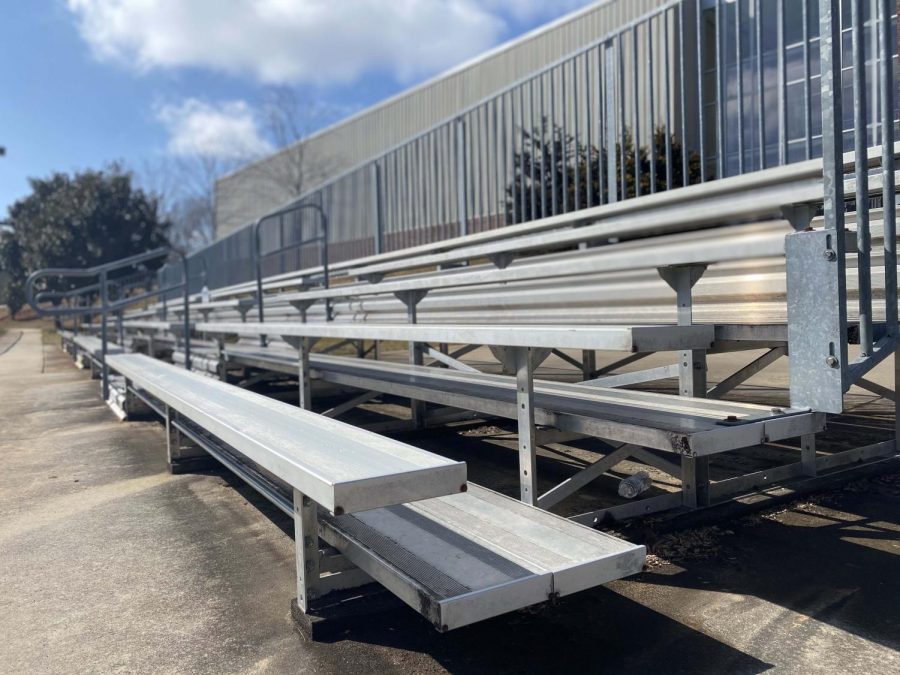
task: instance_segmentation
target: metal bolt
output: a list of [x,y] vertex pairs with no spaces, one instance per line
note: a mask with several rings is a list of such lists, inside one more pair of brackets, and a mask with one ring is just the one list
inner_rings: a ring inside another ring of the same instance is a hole
[[833,261],[837,258],[835,251],[831,249],[826,249],[823,254],[824,259],[827,261]]
[[836,368],[838,365],[838,360],[834,355],[829,355],[825,360],[826,365],[832,368]]

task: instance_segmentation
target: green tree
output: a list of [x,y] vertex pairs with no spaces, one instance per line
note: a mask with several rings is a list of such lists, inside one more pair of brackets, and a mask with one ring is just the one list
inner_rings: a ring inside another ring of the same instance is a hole
[[[73,174],[57,173],[45,179],[30,179],[31,194],[15,203],[9,210],[9,228],[0,247],[0,263],[7,272],[7,280],[0,299],[10,306],[13,313],[21,307],[24,297],[24,281],[29,273],[44,267],[89,267],[146,251],[166,244],[169,224],[160,214],[158,199],[133,186],[133,176],[116,164],[112,164],[103,171],[89,170]],[[50,283],[47,287],[61,290],[73,287]]]
[[[523,151],[515,155],[516,172],[512,183],[506,188],[506,211],[509,222],[524,222],[541,218],[545,211],[547,215],[575,210],[576,194],[579,208],[593,207],[609,201],[606,172],[609,166],[606,148],[601,152],[598,148],[580,143],[576,146],[572,135],[565,135],[558,125],[550,129],[546,118],[540,127],[524,133]],[[651,152],[648,146],[641,146],[636,155],[631,131],[626,129],[622,139],[615,148],[616,183],[620,186],[624,161],[624,198],[636,197],[635,182],[635,162],[640,162],[640,195],[651,194]],[[661,126],[656,129],[653,137],[655,181],[655,192],[667,190],[666,130]],[[683,145],[675,136],[669,136],[673,187],[681,187],[684,183]],[[688,184],[699,183],[701,176],[699,155],[692,151],[688,156]],[[588,190],[588,161],[590,165],[591,186]],[[604,173],[602,186],[599,181],[601,168]],[[534,212],[532,212],[532,189],[534,198]]]
[[25,277],[21,262],[21,252],[17,242],[11,230],[2,230],[0,234],[0,303],[6,304],[12,317],[16,314],[25,302],[24,292],[21,283],[15,283]]

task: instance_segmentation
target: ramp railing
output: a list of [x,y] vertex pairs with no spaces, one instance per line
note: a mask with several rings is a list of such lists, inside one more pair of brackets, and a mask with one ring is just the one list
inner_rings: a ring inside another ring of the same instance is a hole
[[[47,268],[36,271],[27,278],[25,290],[27,301],[39,315],[60,318],[100,315],[101,363],[102,388],[104,400],[109,398],[109,370],[106,364],[109,338],[108,331],[109,315],[141,301],[168,294],[181,289],[184,309],[182,330],[184,335],[185,367],[190,370],[190,333],[189,260],[182,252],[166,247],[161,247],[150,251],[89,268]],[[132,268],[137,268],[151,261],[167,257],[173,254],[180,258],[182,269],[182,282],[154,289],[146,288],[135,295],[127,295],[127,285],[116,279],[115,273]],[[62,291],[47,289],[39,290],[40,281],[47,285],[54,280],[71,286],[79,280],[86,280],[90,283]],[[48,302],[59,303],[63,301],[73,303],[68,306],[46,306]],[[90,298],[96,292],[99,304],[91,304]],[[84,306],[78,301],[87,295],[89,300]]]

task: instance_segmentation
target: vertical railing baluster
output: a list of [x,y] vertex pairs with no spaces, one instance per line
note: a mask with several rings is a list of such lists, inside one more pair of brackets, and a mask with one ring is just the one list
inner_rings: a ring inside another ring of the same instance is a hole
[[860,351],[863,356],[871,354],[873,345],[872,322],[871,272],[870,262],[871,242],[869,224],[868,188],[867,135],[868,120],[867,107],[868,92],[865,62],[865,33],[862,0],[851,0],[851,33],[853,56],[853,97],[857,238],[857,266],[859,285],[859,315]]
[[617,38],[618,46],[618,52],[617,56],[618,60],[618,80],[616,94],[618,98],[619,108],[619,114],[618,135],[620,151],[620,165],[619,169],[620,179],[620,185],[618,191],[618,198],[623,200],[627,198],[626,183],[626,159],[625,136],[627,132],[626,124],[625,95],[624,38],[624,33],[620,33]]
[[581,185],[580,181],[579,152],[580,143],[579,114],[579,94],[577,65],[578,61],[577,57],[571,59],[572,69],[572,82],[573,102],[572,100],[574,151],[573,150],[574,172],[574,196],[573,200],[574,210],[578,211],[580,208],[580,189]]
[[671,143],[672,131],[670,89],[671,67],[669,29],[669,12],[667,11],[662,15],[663,49],[663,61],[664,65],[662,75],[663,87],[665,130],[664,138],[665,148],[666,180],[666,189],[670,190],[673,186],[672,150]]
[[540,180],[541,217],[545,218],[548,214],[546,199],[546,160],[545,156],[546,144],[546,125],[545,102],[545,76],[541,74],[539,91],[540,107]]
[[707,173],[706,164],[706,145],[705,141],[706,129],[704,99],[704,86],[703,81],[704,77],[703,66],[703,24],[702,15],[703,11],[702,4],[698,0],[696,7],[696,40],[698,103],[698,133],[700,160],[700,175],[701,182],[705,182]]
[[687,139],[686,100],[686,91],[687,87],[685,77],[686,72],[685,59],[685,38],[686,28],[684,18],[684,1],[678,4],[678,19],[677,23],[678,29],[679,71],[680,124],[680,135],[682,159],[682,185],[687,186],[690,180],[689,175],[689,149]]
[[534,79],[529,80],[529,93],[530,97],[529,114],[529,122],[530,126],[528,135],[530,139],[530,208],[530,220],[536,219],[537,211],[536,172],[535,145],[535,112],[534,89]]
[[637,26],[633,26],[631,30],[632,62],[632,114],[634,165],[634,178],[635,184],[633,196],[641,196],[641,167],[640,156],[641,134],[639,104],[639,57]]
[[717,166],[717,178],[723,178],[725,174],[726,134],[725,128],[726,120],[726,101],[724,63],[724,32],[725,28],[723,0],[715,0],[715,36],[716,56],[715,60],[716,80],[717,131],[716,138]]
[[811,76],[809,42],[810,38],[809,33],[809,29],[808,6],[809,0],[802,0],[802,14],[803,28],[802,35],[803,43],[802,47],[804,80],[803,85],[804,96],[803,108],[804,112],[805,146],[805,159],[812,159],[812,134],[811,111],[811,95],[810,84]]
[[556,140],[557,134],[556,111],[556,67],[549,72],[550,81],[549,85],[550,93],[549,103],[550,119],[549,125],[550,129],[550,143],[551,211],[551,215],[557,215],[558,211],[558,200],[557,161]]
[[593,196],[592,145],[592,135],[591,131],[593,123],[592,116],[592,109],[593,87],[591,86],[590,67],[591,60],[590,59],[591,52],[585,52],[584,59],[584,78],[585,118],[585,172],[586,176],[585,207],[589,208],[594,205]]
[[779,137],[778,164],[783,165],[787,163],[787,113],[786,74],[784,4],[784,0],[777,0],[776,10],[777,32],[777,55],[778,87],[778,121]]
[[648,95],[648,115],[649,129],[648,150],[650,174],[650,194],[656,192],[656,155],[655,132],[655,103],[653,69],[654,65],[653,60],[653,20],[651,18],[647,20],[645,34],[647,44],[646,75]]
[[745,169],[744,150],[744,99],[743,76],[744,72],[743,63],[743,52],[741,2],[734,3],[735,21],[736,82],[737,135],[738,170],[738,174],[743,174]]
[[560,129],[560,151],[561,173],[561,188],[562,192],[561,209],[562,214],[568,212],[568,129],[568,114],[566,76],[565,62],[559,66],[560,76],[560,114],[561,118]]
[[456,129],[456,147],[457,169],[456,173],[457,183],[456,187],[457,203],[457,215],[459,223],[459,231],[460,237],[468,234],[467,192],[466,159],[466,134],[465,121],[464,117],[457,118]]
[[898,327],[897,285],[896,206],[894,143],[894,119],[895,83],[893,59],[893,47],[894,39],[891,16],[895,6],[893,0],[879,0],[880,20],[878,27],[878,50],[880,57],[880,88],[882,160],[883,206],[883,246],[886,308],[885,314],[887,336],[896,336]]
[[756,74],[757,94],[757,112],[759,157],[758,166],[760,170],[766,168],[766,140],[765,117],[765,95],[762,38],[762,0],[755,0],[755,41],[757,70]]
[[606,113],[606,88],[607,78],[603,58],[603,46],[597,46],[596,70],[597,92],[597,147],[598,151],[597,164],[597,176],[598,180],[597,197],[597,203],[601,205],[604,203],[604,156]]

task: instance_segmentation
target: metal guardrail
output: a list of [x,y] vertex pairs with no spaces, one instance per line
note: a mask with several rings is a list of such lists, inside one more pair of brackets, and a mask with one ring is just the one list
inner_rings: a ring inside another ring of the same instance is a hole
[[[821,85],[823,141],[824,229],[801,231],[788,236],[785,246],[788,258],[788,322],[791,351],[791,397],[824,412],[842,411],[842,397],[849,387],[896,350],[898,333],[895,166],[894,149],[895,81],[893,63],[895,33],[889,20],[895,4],[892,0],[844,0],[818,0],[821,29]],[[878,22],[877,49],[871,51],[874,75],[873,81],[880,107],[870,113],[879,118],[881,133],[881,175],[871,175],[867,156],[870,88],[868,67],[846,68],[844,32],[842,28],[849,3],[853,65],[864,63],[867,49],[864,22],[869,11],[876,13]],[[848,89],[852,89],[856,230],[848,230],[845,221],[846,200],[844,181],[844,100]],[[880,182],[883,193],[883,284],[873,287],[869,200],[871,183]],[[858,284],[859,356],[852,361],[849,352],[849,326],[846,306],[848,275],[855,269]],[[873,298],[876,294],[885,301],[885,324],[877,325],[873,320]],[[847,264],[851,255],[855,256],[855,264]]]
[[[257,309],[260,323],[264,321],[263,262],[265,258],[291,250],[300,249],[312,244],[320,244],[320,262],[322,269],[322,284],[325,289],[329,288],[328,233],[329,235],[328,217],[322,206],[316,203],[309,202],[291,206],[266,216],[255,223],[253,227],[254,257]],[[299,226],[301,234],[300,241],[285,244],[283,240],[277,249],[263,251],[260,233],[263,226],[277,221],[283,233],[283,218],[289,215],[294,217],[294,225]],[[318,215],[319,232],[317,236],[309,238],[302,238],[303,223],[302,212],[307,210],[315,211]],[[331,319],[330,302],[326,306],[326,321]],[[259,338],[263,346],[267,344],[266,335]]]
[[[331,221],[331,262],[417,245],[701,182],[821,157],[818,0],[674,0],[530,75],[376,157],[337,176],[297,199],[319,203]],[[252,246],[249,226],[197,253],[219,262],[214,288],[251,280],[252,270],[246,263]],[[894,30],[880,27],[894,22],[871,10],[877,0],[868,1],[855,24],[847,10],[839,28],[849,46],[855,25],[861,28],[867,54],[874,54],[878,34],[890,30],[890,64],[896,64]],[[876,111],[884,105],[874,76],[866,81],[870,101],[863,124],[870,146],[881,142],[883,125]],[[848,48],[841,61],[844,74],[883,67],[876,59],[861,59]],[[285,259],[281,272],[302,268],[305,262]],[[841,129],[850,151],[855,124]]]
[[[101,318],[102,391],[104,400],[109,398],[109,369],[107,365],[108,341],[108,318],[111,312],[119,312],[129,305],[178,290],[182,290],[184,311],[183,326],[186,369],[190,370],[190,333],[189,260],[182,252],[166,247],[162,247],[150,251],[89,268],[47,268],[33,272],[27,279],[25,287],[26,300],[39,315],[61,318],[79,317],[99,314]],[[123,285],[110,278],[111,273],[137,266],[173,254],[180,257],[183,274],[181,283],[142,292],[133,296],[126,296]],[[47,279],[98,279],[95,283],[73,288],[67,291],[38,291],[36,287],[39,282]],[[80,305],[78,299],[95,292],[99,293],[99,305]],[[61,307],[45,307],[44,302],[75,301],[75,306]],[[114,288],[120,292],[113,301],[109,291]],[[119,322],[119,337],[123,337],[121,316]]]

